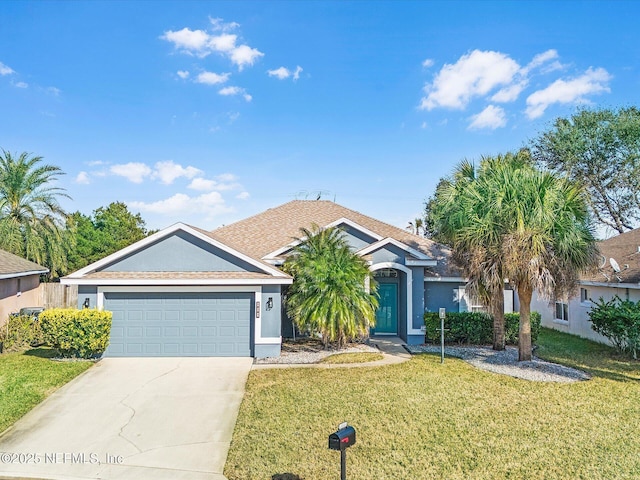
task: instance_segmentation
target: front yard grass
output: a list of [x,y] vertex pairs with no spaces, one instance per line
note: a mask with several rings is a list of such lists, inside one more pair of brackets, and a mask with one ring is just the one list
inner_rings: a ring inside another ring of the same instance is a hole
[[371,352],[353,352],[351,353],[340,353],[331,355],[322,359],[319,363],[332,364],[347,364],[371,362],[381,360],[385,357],[381,353]]
[[458,359],[450,358],[442,366],[438,355],[424,354],[402,364],[383,367],[324,369],[280,369],[251,371],[224,473],[231,480],[292,478],[319,480],[339,478],[339,453],[328,450],[328,437],[342,421],[347,421],[357,429],[357,444],[348,450],[348,479],[523,479],[636,479],[640,468],[640,363],[614,357],[611,349],[589,341],[543,329],[536,354],[546,359],[586,370],[594,377],[590,381],[565,384],[531,382],[479,370]]
[[2,432],[54,391],[91,366],[93,362],[86,361],[60,362],[50,360],[56,354],[49,348],[38,348],[18,353],[8,353],[0,355],[0,433]]

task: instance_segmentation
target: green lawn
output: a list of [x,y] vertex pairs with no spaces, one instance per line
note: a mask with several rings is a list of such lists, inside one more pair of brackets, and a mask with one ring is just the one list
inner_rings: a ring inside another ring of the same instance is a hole
[[58,388],[68,382],[76,376],[90,367],[94,363],[87,361],[65,362],[54,361],[49,359],[55,355],[52,350],[45,348],[30,349],[23,353],[8,353],[0,355],[0,433]]
[[381,360],[385,357],[381,353],[371,352],[354,352],[352,353],[344,353],[334,354],[326,357],[321,360],[320,363],[331,364],[342,364],[363,363]]
[[459,360],[450,358],[442,366],[438,355],[420,355],[405,363],[393,366],[334,369],[278,369],[251,371],[224,473],[230,480],[296,478],[318,480],[339,478],[339,453],[327,450],[327,438],[343,420],[357,428],[357,444],[348,451],[348,476],[349,480],[390,479],[625,479],[638,478],[640,465],[640,363],[615,359],[610,349],[591,342],[544,329],[540,336],[537,354],[545,359],[585,369],[594,376],[591,381],[568,384],[536,383],[481,371]]

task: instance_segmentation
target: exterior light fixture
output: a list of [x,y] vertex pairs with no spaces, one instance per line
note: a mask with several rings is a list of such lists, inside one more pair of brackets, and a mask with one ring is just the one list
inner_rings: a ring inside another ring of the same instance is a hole
[[273,307],[273,297],[269,297],[267,301],[266,306],[267,310],[271,310]]

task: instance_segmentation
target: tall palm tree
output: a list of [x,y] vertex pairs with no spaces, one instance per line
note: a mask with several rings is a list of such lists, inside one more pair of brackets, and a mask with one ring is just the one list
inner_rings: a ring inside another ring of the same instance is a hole
[[416,235],[421,235],[421,233],[424,233],[424,220],[421,218],[415,218],[414,221],[409,221],[408,225],[406,228],[407,230]]
[[378,306],[377,285],[373,280],[366,261],[351,251],[341,230],[334,228],[320,229],[316,224],[310,229],[301,229],[301,242],[284,264],[283,269],[295,278],[287,296],[287,310],[300,329],[321,333],[325,347],[330,342],[337,342],[340,347],[351,339],[367,334],[369,327],[375,325],[375,313]]
[[[453,250],[453,260],[463,271],[468,280],[466,288],[469,293],[486,305],[493,318],[493,350],[505,350],[504,298],[503,293],[505,277],[503,271],[499,243],[498,223],[495,218],[497,212],[492,208],[490,186],[482,180],[482,176],[472,163],[465,159],[456,169],[450,179],[444,179],[439,182],[434,198],[430,202],[427,222],[432,226],[433,232],[438,239],[452,246]],[[492,160],[482,159],[482,165]]]
[[16,157],[9,152],[2,150],[0,157],[0,248],[48,267],[53,275],[64,272],[66,264],[65,244],[66,237],[64,228],[66,216],[58,201],[60,197],[68,197],[62,188],[53,186],[57,177],[63,174],[59,167],[40,163],[43,159],[25,152]]
[[438,193],[434,213],[440,231],[450,242],[455,251],[455,256],[469,276],[471,285],[482,295],[489,295],[494,298],[494,309],[502,299],[503,280],[507,278],[517,291],[520,305],[519,356],[520,361],[531,359],[530,302],[535,289],[544,297],[551,298],[568,293],[576,287],[579,273],[593,265],[597,250],[587,206],[587,195],[582,187],[553,173],[540,171],[532,166],[527,152],[482,159],[478,169],[468,162],[464,162],[457,169],[452,182]]

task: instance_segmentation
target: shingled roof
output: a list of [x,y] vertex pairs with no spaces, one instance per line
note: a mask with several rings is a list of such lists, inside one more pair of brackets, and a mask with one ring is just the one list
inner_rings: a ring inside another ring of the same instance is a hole
[[19,277],[34,274],[43,274],[48,272],[49,270],[36,263],[29,261],[18,256],[3,250],[0,250],[0,279]]
[[[638,228],[621,234],[606,240],[599,242],[598,246],[603,259],[602,266],[597,273],[585,275],[582,279],[588,281],[607,282],[612,284],[621,283],[640,284],[640,228]],[[621,272],[615,272],[611,264],[610,258],[613,258],[620,268]]]
[[459,272],[449,266],[450,251],[445,247],[426,238],[415,235],[407,231],[378,220],[330,201],[322,200],[294,200],[232,224],[218,228],[210,233],[212,237],[243,253],[259,259],[289,244],[301,235],[300,228],[310,228],[314,223],[322,227],[345,218],[385,238],[389,237],[417,250],[438,261],[438,266],[428,268],[430,274],[438,276],[458,276]]

